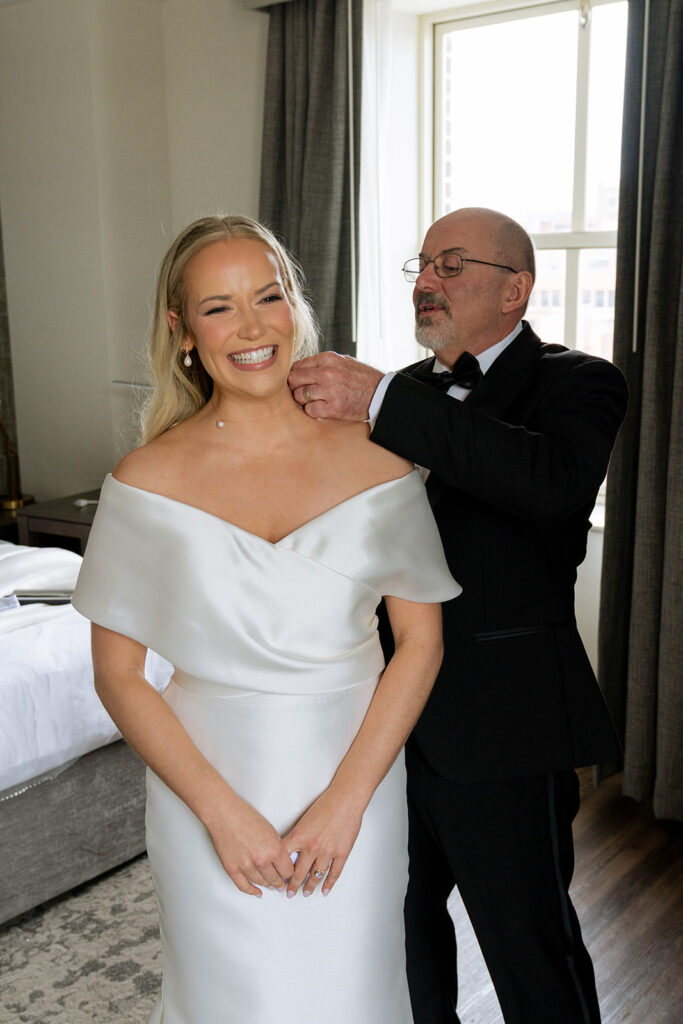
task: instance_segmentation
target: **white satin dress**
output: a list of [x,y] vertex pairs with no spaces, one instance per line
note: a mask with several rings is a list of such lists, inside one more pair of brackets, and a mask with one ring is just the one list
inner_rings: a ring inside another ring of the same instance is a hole
[[[195,507],[106,478],[73,602],[82,614],[159,652],[176,668],[164,697],[198,747],[235,790],[284,834],[327,786],[360,727],[384,665],[374,612],[383,594],[421,602],[444,602],[461,592],[449,573],[418,470],[357,494],[272,543]],[[401,755],[374,794],[345,868],[331,895],[289,898],[265,889],[261,900],[241,893],[223,869],[203,824],[150,769],[147,773],[147,844],[159,909],[164,963],[162,997],[151,1019],[158,1024],[413,1024],[405,975],[403,903],[407,880],[407,825],[404,766]]]

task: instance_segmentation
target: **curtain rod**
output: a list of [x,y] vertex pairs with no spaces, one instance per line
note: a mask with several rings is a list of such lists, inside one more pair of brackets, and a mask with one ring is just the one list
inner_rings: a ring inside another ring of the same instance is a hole
[[289,2],[291,0],[243,0],[242,5],[244,9],[248,9],[255,10],[267,8],[274,5]]

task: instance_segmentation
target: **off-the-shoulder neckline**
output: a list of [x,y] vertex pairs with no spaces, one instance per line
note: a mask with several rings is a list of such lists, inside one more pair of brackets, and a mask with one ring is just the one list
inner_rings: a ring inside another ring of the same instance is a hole
[[230,521],[199,507],[163,494],[123,482],[109,473],[105,479],[105,483],[110,481],[118,486],[151,498],[155,498],[196,512],[228,527],[237,532],[271,547],[275,547],[295,536],[300,531],[313,524],[317,523],[325,517],[353,501],[378,490],[414,478],[414,473],[420,475],[419,469],[415,468],[402,476],[378,483],[355,493],[340,501],[307,520],[275,541],[270,541],[258,534],[243,528]]

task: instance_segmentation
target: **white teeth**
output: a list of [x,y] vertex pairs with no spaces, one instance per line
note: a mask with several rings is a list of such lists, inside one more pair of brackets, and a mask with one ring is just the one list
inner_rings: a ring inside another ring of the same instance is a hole
[[231,360],[239,364],[257,364],[266,361],[272,357],[275,350],[275,346],[269,346],[245,352],[235,353],[229,356]]

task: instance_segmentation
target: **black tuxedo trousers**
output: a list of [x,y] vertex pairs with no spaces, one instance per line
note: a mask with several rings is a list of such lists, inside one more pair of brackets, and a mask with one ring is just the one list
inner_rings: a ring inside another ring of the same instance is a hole
[[390,382],[371,439],[430,470],[427,489],[451,570],[464,594],[443,606],[445,656],[435,686],[408,746],[411,819],[411,879],[406,912],[411,990],[416,1024],[452,1024],[454,1016],[454,939],[444,910],[448,892],[457,883],[469,911],[508,1024],[592,1024],[599,1019],[591,966],[567,892],[573,866],[571,822],[577,807],[574,767],[619,757],[619,744],[576,627],[574,608],[576,569],[585,556],[589,519],[626,406],[627,388],[613,364],[559,346],[542,344],[527,324],[463,403],[412,378],[410,366]]
[[573,870],[572,822],[579,805],[578,780],[575,771],[555,772],[500,780],[460,783],[442,777],[431,768],[413,742],[407,748],[408,777],[410,878],[405,907],[407,967],[415,1024],[457,1024],[456,939],[446,900],[456,884],[489,969],[506,1024],[598,1024],[600,1018],[593,969],[568,892]]

